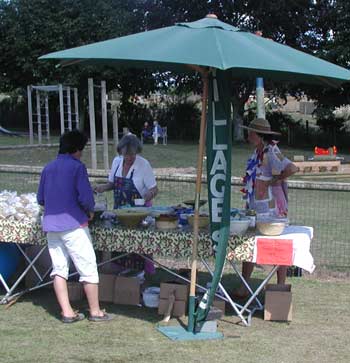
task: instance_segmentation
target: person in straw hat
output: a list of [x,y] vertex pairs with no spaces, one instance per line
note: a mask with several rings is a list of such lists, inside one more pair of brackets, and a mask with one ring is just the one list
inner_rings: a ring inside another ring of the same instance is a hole
[[[275,139],[280,133],[272,131],[269,122],[263,118],[256,118],[247,126],[241,126],[248,130],[248,142],[256,148],[247,163],[246,174],[243,179],[244,187],[242,190],[247,209],[255,210],[258,218],[265,216],[287,217],[288,209],[288,200],[286,179],[298,171],[298,168],[287,158],[283,156],[278,147]],[[244,262],[242,268],[242,273],[245,279],[249,280],[254,268],[254,264],[249,262]],[[278,283],[285,284],[287,268],[282,265],[278,270],[277,275]],[[239,298],[243,298],[248,296],[248,291],[243,284],[235,292],[235,296]]]

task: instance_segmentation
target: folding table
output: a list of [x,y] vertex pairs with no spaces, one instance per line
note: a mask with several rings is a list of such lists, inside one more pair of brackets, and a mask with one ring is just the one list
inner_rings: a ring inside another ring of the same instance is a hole
[[[176,258],[190,258],[192,253],[192,233],[189,229],[162,231],[151,228],[130,229],[117,226],[108,228],[102,224],[93,224],[90,228],[95,250],[110,252],[115,251],[123,251],[127,254],[132,253],[138,254],[145,259],[152,260],[156,265],[183,280],[189,282],[189,280],[177,274],[170,269],[149,256],[151,254],[158,256]],[[34,270],[39,279],[39,284],[23,291],[30,291],[47,285],[52,282],[42,282],[50,271],[46,271],[44,275],[40,275],[34,265],[46,247],[46,237],[39,224],[19,222],[11,219],[6,220],[0,220],[0,242],[5,243],[15,243],[21,251],[28,263],[18,278],[10,288],[5,283],[6,295],[0,300],[0,304],[5,304],[23,292],[15,292],[18,286],[30,269]],[[259,256],[256,247],[260,236],[250,235],[246,236],[231,236],[229,242],[229,262],[239,276],[251,292],[251,296],[247,303],[243,306],[234,302],[227,292],[224,286],[220,283],[221,292],[215,295],[230,304],[245,326],[250,325],[251,317],[257,309],[262,309],[262,305],[257,297],[258,294],[270,279],[278,266],[273,269],[254,293],[236,267],[238,261],[247,261],[256,262]],[[312,272],[313,259],[309,251],[313,228],[292,226],[285,229],[285,233],[281,238],[293,239],[293,264]],[[200,231],[198,239],[198,253],[208,271],[212,273],[207,259],[212,257],[211,241],[208,232]],[[25,244],[42,246],[35,257],[30,259],[23,248]],[[101,265],[122,257],[118,256],[103,262]],[[257,307],[249,308],[253,301],[257,302]],[[206,290],[206,288],[197,284],[198,289]]]
[[[289,266],[293,265],[301,268],[311,273],[314,271],[315,267],[313,258],[310,252],[310,247],[313,236],[313,228],[305,226],[295,226],[291,225],[286,227],[281,236],[271,236],[253,235],[247,238],[239,247],[235,244],[235,240],[230,240],[229,244],[231,251],[227,254],[227,259],[238,276],[249,292],[250,296],[244,305],[239,308],[240,315],[247,313],[247,322],[250,326],[252,316],[256,310],[262,310],[264,305],[259,301],[258,296],[277,270],[280,265]],[[262,265],[272,265],[272,268],[265,278],[254,291],[235,265],[237,260],[255,263]],[[250,309],[249,308],[254,301],[257,305]]]

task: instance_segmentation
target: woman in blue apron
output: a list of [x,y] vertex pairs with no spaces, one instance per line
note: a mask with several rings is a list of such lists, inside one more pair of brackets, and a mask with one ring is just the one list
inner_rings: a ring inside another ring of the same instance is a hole
[[117,173],[120,167],[120,164],[114,174],[114,209],[117,209],[123,206],[127,205],[134,206],[134,200],[142,198],[133,181],[134,170],[132,170],[130,177],[121,176],[121,177],[117,176]]
[[[100,193],[109,190],[113,190],[114,194],[114,210],[124,206],[134,206],[134,200],[141,198],[145,200],[145,206],[152,206],[152,199],[156,196],[158,191],[154,174],[149,162],[138,154],[143,150],[140,142],[136,136],[132,134],[128,134],[121,139],[117,147],[118,155],[113,161],[107,184],[96,186],[95,191]],[[155,270],[152,263],[152,268],[148,269],[148,264],[146,261],[145,266],[145,271],[151,273]],[[126,267],[140,269],[141,264],[134,264]],[[143,264],[144,260],[139,258]]]

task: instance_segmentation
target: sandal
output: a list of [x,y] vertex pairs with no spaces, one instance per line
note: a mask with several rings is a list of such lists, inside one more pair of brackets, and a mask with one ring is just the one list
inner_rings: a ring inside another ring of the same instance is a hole
[[77,313],[76,315],[72,317],[68,317],[62,316],[61,321],[68,324],[73,323],[84,320],[85,319],[85,315],[81,313]]
[[103,311],[103,315],[101,316],[96,316],[90,315],[88,316],[88,320],[92,322],[102,322],[109,321],[113,319],[113,316]]

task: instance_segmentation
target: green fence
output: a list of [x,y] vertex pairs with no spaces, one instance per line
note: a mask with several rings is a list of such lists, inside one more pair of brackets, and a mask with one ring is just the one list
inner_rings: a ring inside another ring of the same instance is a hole
[[[323,269],[338,271],[345,271],[350,269],[350,224],[349,220],[350,210],[350,184],[342,183],[322,183],[291,181],[289,185],[289,217],[291,224],[305,225],[314,227],[314,238],[312,242],[312,253],[314,257],[316,266]],[[157,176],[158,186],[160,191],[154,203],[156,205],[177,205],[187,199],[193,199],[195,192],[195,176],[163,176]],[[11,168],[0,168],[0,190],[13,190],[19,193],[36,192],[41,168],[24,168],[18,167],[17,170],[10,171]],[[231,207],[243,207],[240,190],[241,186],[238,178],[233,178],[232,185],[233,190],[231,203]],[[90,172],[91,183],[105,182],[105,172]],[[109,207],[112,208],[112,193],[107,193],[108,197]],[[206,199],[206,183],[204,179],[202,197]],[[203,206],[203,211],[208,206]]]

